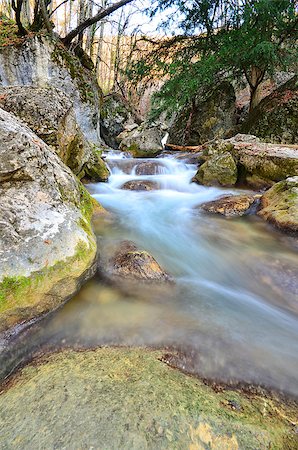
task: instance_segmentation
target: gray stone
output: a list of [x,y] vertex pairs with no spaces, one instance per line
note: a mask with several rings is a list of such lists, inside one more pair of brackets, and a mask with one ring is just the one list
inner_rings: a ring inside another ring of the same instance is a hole
[[212,90],[205,92],[200,92],[193,100],[192,104],[185,107],[178,113],[169,131],[169,136],[168,143],[180,145],[197,145],[202,144],[215,138],[224,138],[229,134],[236,124],[235,103],[236,98],[233,86],[227,82],[223,82]]
[[54,87],[60,90],[70,97],[73,103],[76,119],[86,139],[95,144],[102,144],[100,136],[100,107],[101,91],[92,73],[82,66],[79,59],[69,52],[60,41],[56,41],[45,36],[35,36],[26,39],[22,44],[13,47],[11,46],[0,48],[0,85],[7,86],[30,85],[40,87],[45,87],[49,86]]
[[228,152],[224,152],[224,153],[210,157],[206,162],[201,165],[199,169],[194,178],[194,181],[206,185],[214,185],[231,186],[235,184],[237,180],[237,166],[232,155]]
[[76,291],[81,281],[90,275],[96,252],[96,244],[90,223],[93,206],[92,198],[78,180],[53,151],[16,117],[0,109],[0,296],[0,330],[5,329],[55,308]]
[[104,163],[96,153],[94,145],[89,143],[85,137],[76,121],[75,115],[71,99],[61,91],[55,88],[49,87],[42,88],[29,86],[0,87],[0,104],[3,109],[16,115],[22,119],[37,135],[55,150],[65,164],[70,167],[75,174],[80,177],[88,176],[99,181],[106,181],[109,175]]
[[251,114],[246,122],[242,126],[242,132],[255,134],[264,140],[274,143],[293,144],[297,144],[298,138],[298,77],[296,75],[284,84],[280,86],[268,96],[264,98]]
[[119,143],[119,147],[121,150],[128,151],[135,157],[153,157],[160,153],[163,148],[161,142],[163,137],[163,133],[159,127],[151,127],[148,123],[144,123],[137,128],[136,128],[131,131],[125,130],[117,137]]
[[113,281],[130,280],[136,280],[146,282],[160,282],[171,281],[171,277],[165,272],[153,257],[148,252],[141,250],[131,241],[122,241],[112,257],[105,263],[100,263],[99,269],[107,278]]
[[272,188],[265,192],[261,199],[261,208],[258,214],[265,220],[267,220],[281,230],[298,234],[298,176],[294,176],[275,184]]

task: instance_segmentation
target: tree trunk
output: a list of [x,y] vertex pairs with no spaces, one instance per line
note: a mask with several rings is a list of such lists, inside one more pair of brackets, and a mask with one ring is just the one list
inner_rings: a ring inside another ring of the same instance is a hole
[[266,71],[256,66],[252,66],[251,68],[250,75],[248,75],[246,71],[245,74],[250,87],[250,107],[249,112],[251,113],[260,102],[261,98],[261,90],[260,86],[264,78]]
[[25,36],[27,34],[27,30],[24,27],[21,20],[21,13],[23,4],[23,0],[13,0],[12,3],[12,7],[15,12],[15,17],[16,23],[18,27],[18,31],[21,36]]
[[46,4],[46,0],[40,0],[40,7],[44,25],[49,33],[52,33],[53,29],[50,19],[49,20],[48,6],[51,2],[48,1]]
[[250,105],[249,110],[251,113],[260,102],[262,97],[261,96],[261,88],[260,84],[254,87],[250,87]]

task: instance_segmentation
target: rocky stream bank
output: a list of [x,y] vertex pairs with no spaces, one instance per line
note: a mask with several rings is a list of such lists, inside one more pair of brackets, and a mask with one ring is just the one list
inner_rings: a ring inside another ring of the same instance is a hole
[[[120,98],[114,97],[109,110],[93,77],[62,45],[43,36],[34,36],[24,40],[18,47],[0,48],[0,336],[1,381],[0,404],[0,449],[64,448],[159,449],[296,449],[298,445],[298,407],[295,380],[297,361],[294,350],[297,339],[297,289],[295,268],[298,225],[298,155],[292,121],[288,133],[283,129],[282,144],[263,143],[257,136],[239,134],[224,140],[235,125],[235,95],[230,85],[225,85],[225,97],[218,103],[218,95],[208,95],[203,106],[198,102],[195,107],[205,113],[195,124],[190,143],[198,146],[198,151],[173,153],[164,150],[160,140],[168,129],[171,136],[182,136],[179,129],[158,123],[141,122],[132,109],[114,111]],[[107,134],[105,139],[125,152],[114,152],[100,139],[100,127]],[[264,124],[268,111],[263,102],[260,106]],[[178,144],[189,143],[187,135]],[[290,97],[292,108],[296,98],[296,94]],[[66,304],[78,291],[78,296]]]

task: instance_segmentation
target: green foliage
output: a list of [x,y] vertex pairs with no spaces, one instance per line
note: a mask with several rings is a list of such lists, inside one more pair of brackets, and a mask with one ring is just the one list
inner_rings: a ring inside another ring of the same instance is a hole
[[18,35],[18,29],[14,21],[4,16],[0,16],[0,47],[2,47],[12,45],[22,41]]
[[296,1],[292,0],[241,0],[237,1],[199,0],[191,0],[187,2],[180,0],[159,0],[157,8],[150,14],[164,13],[170,8],[175,12],[168,15],[164,27],[168,27],[175,22],[175,29],[182,30],[182,35],[160,41],[134,65],[130,67],[128,73],[131,78],[136,80],[159,76],[166,76],[166,82],[154,100],[155,115],[166,108],[172,111],[189,102],[198,91],[210,87],[220,79],[241,80],[244,76],[249,84],[253,95],[266,74],[272,74],[277,68],[286,69],[297,59],[297,46],[294,45],[297,34],[298,17],[295,9]]

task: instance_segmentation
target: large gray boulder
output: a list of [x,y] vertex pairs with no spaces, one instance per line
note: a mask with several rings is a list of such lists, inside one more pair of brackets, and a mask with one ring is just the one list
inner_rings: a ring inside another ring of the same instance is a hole
[[55,308],[75,292],[82,281],[90,276],[96,254],[96,243],[90,223],[93,206],[92,198],[78,180],[59,158],[44,142],[16,117],[0,109],[0,289],[0,330],[4,330],[18,323],[26,321]]
[[109,175],[108,170],[96,151],[94,144],[89,143],[82,132],[80,127],[77,123],[72,101],[68,95],[57,89],[49,86],[41,88],[34,86],[12,86],[8,87],[0,87],[0,106],[7,111],[13,113],[19,117],[45,142],[53,148],[67,166],[80,178],[84,176],[92,178],[98,181],[106,181]]
[[126,129],[116,138],[119,143],[119,149],[125,151],[129,151],[135,158],[142,157],[153,157],[157,155],[161,152],[163,148],[161,143],[164,133],[158,126],[152,126],[148,123],[144,122],[143,124],[138,127],[131,129]]
[[101,113],[101,135],[107,145],[117,150],[119,145],[116,138],[121,133],[127,128],[132,129],[136,127],[141,123],[141,119],[137,115],[135,111],[133,111],[132,107],[124,97],[116,93],[111,93],[103,98]]
[[[222,184],[222,162],[230,161],[233,168],[233,176],[234,182],[246,183],[250,186],[257,189],[271,187],[274,183],[298,174],[298,148],[277,144],[262,143],[256,136],[240,134],[238,134],[232,138],[224,140],[215,140],[205,145],[201,159],[205,161],[198,170],[194,180],[204,184]],[[230,182],[227,184],[234,184]],[[233,158],[234,164],[232,163]]]
[[223,82],[212,90],[205,92],[200,92],[193,100],[192,104],[185,106],[177,115],[169,131],[169,138],[168,143],[180,145],[198,145],[216,138],[224,138],[229,134],[236,124],[235,103],[236,98],[233,86],[228,82]]
[[17,46],[12,45],[0,48],[0,86],[12,86],[28,85],[40,87],[46,87],[49,85],[57,88],[71,98],[74,106],[76,120],[87,140],[95,144],[102,144],[100,136],[100,109],[102,93],[95,78],[90,71],[83,66],[78,58],[68,51],[59,40],[56,41],[46,36],[37,35],[27,37],[24,41]]
[[275,143],[292,144],[297,144],[298,136],[298,76],[296,75],[279,87],[268,96],[264,98],[251,114],[246,122],[242,126],[242,132],[253,134],[264,140]]

